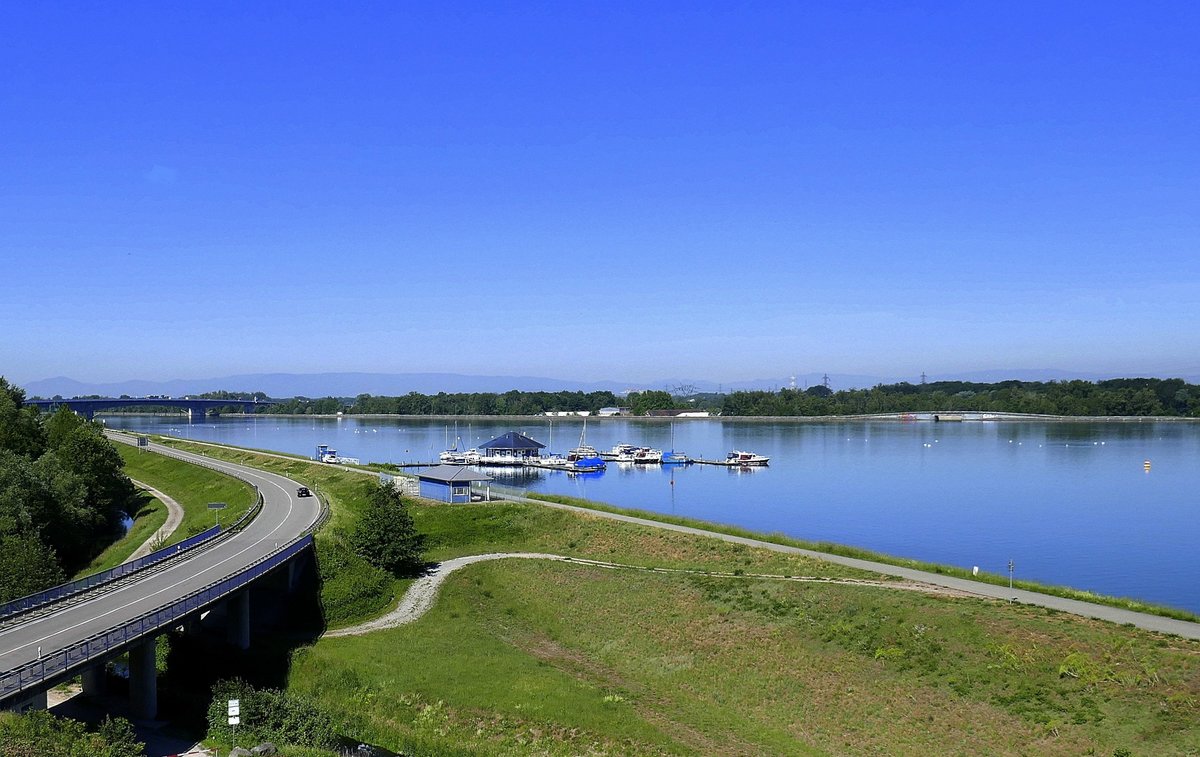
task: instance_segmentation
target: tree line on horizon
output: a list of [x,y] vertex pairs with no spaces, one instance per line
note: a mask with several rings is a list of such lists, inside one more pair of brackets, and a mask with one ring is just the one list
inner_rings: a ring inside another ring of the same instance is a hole
[[[593,414],[606,407],[622,407],[636,417],[653,410],[687,409],[734,417],[777,416],[834,416],[888,413],[974,411],[1024,413],[1069,416],[1139,416],[1200,417],[1200,386],[1177,378],[1123,378],[1098,381],[1075,380],[1038,382],[1013,380],[990,383],[955,381],[883,384],[865,389],[832,390],[820,384],[806,389],[751,390],[678,396],[662,391],[635,392],[623,397],[607,391],[468,393],[408,394],[396,396],[361,394],[356,397],[291,398],[256,411],[263,414],[327,415],[331,414],[428,415],[465,415],[502,416],[587,411]],[[217,399],[264,399],[260,393],[211,392],[200,396]]]

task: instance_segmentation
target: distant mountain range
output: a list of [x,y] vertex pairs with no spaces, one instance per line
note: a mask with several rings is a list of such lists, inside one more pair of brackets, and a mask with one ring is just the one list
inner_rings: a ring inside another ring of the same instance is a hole
[[[103,396],[188,395],[220,390],[249,392],[260,391],[273,397],[324,396],[352,397],[361,394],[392,396],[416,392],[425,394],[520,391],[610,391],[621,395],[629,391],[654,390],[712,392],[756,389],[771,390],[794,384],[801,389],[823,383],[824,374],[810,373],[793,377],[770,378],[722,383],[707,380],[665,379],[649,382],[623,381],[583,381],[524,376],[481,376],[446,373],[318,373],[314,374],[266,373],[200,379],[138,380],[110,383],[83,382],[65,376],[27,382],[22,386],[30,397],[99,395]],[[1133,375],[1099,374],[1042,369],[978,371],[951,375],[928,375],[926,381],[956,380],[989,383],[1007,380],[1042,381],[1078,379],[1093,381]],[[893,377],[846,374],[829,374],[829,384],[832,389],[862,388],[905,381],[919,384],[921,376]],[[1200,383],[1200,369],[1184,375],[1159,375],[1160,378],[1179,377],[1193,383]]]

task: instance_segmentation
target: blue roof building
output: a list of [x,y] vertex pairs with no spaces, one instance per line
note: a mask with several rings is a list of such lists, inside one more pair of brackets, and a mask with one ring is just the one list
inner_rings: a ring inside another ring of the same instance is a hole
[[537,457],[545,445],[519,432],[511,431],[481,445],[480,449],[487,455],[525,457]]
[[477,493],[480,500],[490,500],[490,476],[474,471],[465,466],[438,465],[417,473],[420,497],[451,503],[466,503],[472,501],[472,495]]

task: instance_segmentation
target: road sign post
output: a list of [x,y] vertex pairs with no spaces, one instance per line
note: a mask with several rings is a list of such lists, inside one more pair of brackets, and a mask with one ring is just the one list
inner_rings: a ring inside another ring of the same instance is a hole
[[227,505],[223,502],[211,502],[207,504],[208,509],[215,511],[216,517],[216,525],[220,526],[219,515],[220,510],[225,509]]
[[240,722],[240,700],[231,698],[228,702],[228,724],[233,728],[232,746],[236,749],[236,729]]

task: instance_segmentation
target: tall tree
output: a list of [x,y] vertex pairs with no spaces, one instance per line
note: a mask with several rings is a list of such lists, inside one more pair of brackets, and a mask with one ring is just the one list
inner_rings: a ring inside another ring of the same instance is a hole
[[350,543],[355,551],[374,566],[398,575],[413,574],[423,567],[424,536],[417,531],[406,503],[396,488],[389,483],[380,482],[372,484],[367,507],[351,534]]

